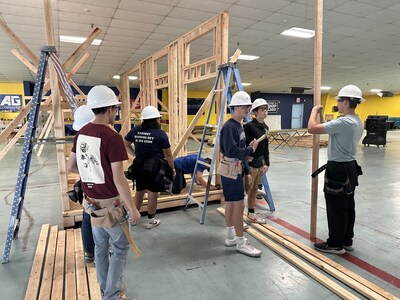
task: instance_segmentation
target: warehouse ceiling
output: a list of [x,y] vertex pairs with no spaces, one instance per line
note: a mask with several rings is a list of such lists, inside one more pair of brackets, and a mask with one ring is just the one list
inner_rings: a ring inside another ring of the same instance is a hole
[[[228,10],[230,14],[229,29],[229,53],[233,54],[238,47],[246,54],[261,56],[257,61],[238,61],[242,80],[251,84],[246,91],[279,92],[290,93],[290,87],[313,87],[313,39],[302,39],[284,36],[279,33],[293,26],[314,29],[314,0],[142,0],[60,0],[52,2],[54,28],[56,37],[63,35],[87,37],[97,25],[103,32],[96,38],[104,40],[100,46],[90,46],[88,50],[91,55],[89,59],[73,78],[78,85],[90,85],[103,84],[115,86],[110,76],[121,73],[221,11]],[[357,84],[367,95],[372,88],[395,92],[400,92],[400,2],[396,0],[324,0],[324,10],[322,84],[333,87],[330,92],[335,93],[345,84]],[[43,15],[43,2],[39,0],[0,0],[0,16],[6,23],[29,48],[39,55],[40,47],[45,44],[45,33]],[[10,53],[15,46],[2,30],[0,36],[0,82],[10,82],[26,80],[34,81],[34,74]],[[62,62],[77,48],[77,44],[56,42]],[[202,57],[207,48],[207,36],[204,41],[197,43],[198,49],[193,49],[196,56]],[[190,88],[209,91],[212,87],[211,81]],[[132,81],[131,86],[137,86],[139,81]],[[311,88],[307,93],[313,93]]]

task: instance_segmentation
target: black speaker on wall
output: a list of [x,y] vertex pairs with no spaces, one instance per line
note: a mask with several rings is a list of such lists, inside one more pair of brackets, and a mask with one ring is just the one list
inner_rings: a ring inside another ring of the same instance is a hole
[[381,145],[385,146],[386,145],[387,123],[388,116],[381,116],[375,115],[377,116],[369,116],[367,117],[365,127],[367,131],[367,135],[364,138],[362,142],[365,145],[363,146],[373,144],[378,146]]

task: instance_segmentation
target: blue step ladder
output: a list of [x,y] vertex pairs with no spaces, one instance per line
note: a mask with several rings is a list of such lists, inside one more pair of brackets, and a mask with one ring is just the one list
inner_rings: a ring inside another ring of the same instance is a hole
[[[210,103],[204,128],[199,150],[196,161],[196,163],[192,177],[191,183],[186,201],[185,209],[187,209],[190,203],[193,202],[197,204],[201,212],[200,223],[204,225],[210,189],[219,147],[219,141],[220,133],[223,123],[223,118],[228,104],[230,103],[232,95],[232,88],[236,86],[239,91],[243,90],[242,84],[238,67],[236,62],[228,62],[230,63],[223,64],[218,67],[218,71],[213,91],[212,98]],[[203,202],[192,196],[196,175],[199,165],[202,165],[209,168],[209,174]],[[211,164],[205,163],[205,159],[202,155],[207,131],[210,128],[216,131],[215,141],[213,150],[213,154]],[[216,92],[223,92],[221,99],[221,108],[217,124],[210,124],[210,119],[211,113],[214,109],[215,99]],[[266,175],[263,175],[263,183],[266,193],[262,195],[267,201],[271,210],[275,210]],[[224,83],[224,89],[218,89],[219,83],[222,76]],[[234,109],[230,108],[231,115]],[[248,116],[245,121],[249,121]]]
[[42,96],[43,86],[45,82],[45,78],[46,70],[50,53],[55,53],[57,49],[53,46],[42,46],[41,53],[35,83],[31,108],[30,108],[28,124],[24,137],[24,143],[21,158],[16,186],[8,228],[4,252],[2,262],[3,264],[8,263],[11,249],[11,244],[13,239],[17,239],[18,235],[23,207],[29,172],[32,153],[33,151],[33,142],[36,131]]

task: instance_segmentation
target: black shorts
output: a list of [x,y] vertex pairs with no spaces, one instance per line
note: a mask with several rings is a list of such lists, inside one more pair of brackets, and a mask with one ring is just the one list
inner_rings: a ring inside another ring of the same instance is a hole
[[161,192],[165,190],[164,185],[155,182],[155,176],[158,172],[160,167],[159,160],[157,159],[153,159],[152,162],[153,165],[150,170],[148,163],[151,161],[147,160],[135,159],[135,163],[134,166],[135,170],[136,190],[139,191],[148,190],[152,192]]

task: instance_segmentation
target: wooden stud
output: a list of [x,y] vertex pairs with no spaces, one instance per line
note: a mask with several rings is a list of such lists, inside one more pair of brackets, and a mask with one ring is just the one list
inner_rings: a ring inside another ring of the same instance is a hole
[[42,272],[43,265],[45,257],[47,241],[50,227],[49,224],[43,224],[41,229],[37,246],[35,254],[29,279],[28,285],[25,296],[25,300],[37,299],[39,292],[41,280]]
[[57,247],[55,261],[53,277],[53,284],[51,294],[51,299],[63,299],[64,278],[65,256],[65,232],[66,231],[62,230],[58,232]]
[[[45,132],[44,138],[45,140],[47,139],[52,128],[54,123],[54,115],[52,114],[48,117],[50,118],[50,122],[48,127],[47,128]],[[45,144],[44,143],[39,146],[39,149],[37,153],[37,157],[41,157],[40,156],[43,150]]]
[[[322,37],[323,15],[323,0],[315,0],[315,26],[314,49],[314,106],[320,105],[321,96],[321,92],[320,88],[321,84],[322,56]],[[317,215],[318,193],[318,176],[312,179],[311,186],[311,201],[310,224],[310,239],[316,238],[316,223]],[[312,170],[318,169],[319,157],[319,146],[320,134],[314,134],[313,137],[312,165]]]
[[12,148],[18,140],[25,132],[27,128],[28,123],[25,123],[24,125],[17,133],[0,152],[0,160],[2,160],[5,156]]
[[86,269],[84,257],[84,252],[83,248],[82,241],[81,229],[79,228],[74,230],[75,242],[75,252],[76,272],[77,300],[85,300],[89,299],[89,294],[87,278],[86,273]]
[[75,248],[74,229],[68,229],[66,235],[67,236],[66,241],[66,252],[65,275],[65,299],[71,300],[76,299],[77,293],[76,281],[75,264]]
[[38,57],[31,51],[15,33],[9,28],[3,20],[4,19],[0,18],[0,26],[3,30],[10,38],[16,45],[19,48],[28,56],[35,65],[38,65],[39,61]]
[[[64,139],[64,122],[61,108],[60,103],[60,94],[58,86],[58,79],[57,74],[54,68],[52,61],[50,59],[49,65],[51,89],[51,93],[53,109],[54,119],[54,137],[57,139]],[[59,172],[60,189],[60,193],[62,200],[62,204],[63,210],[69,210],[69,200],[67,194],[68,187],[67,180],[67,173],[66,162],[64,152],[64,144],[57,144],[56,147],[57,157]],[[55,45],[53,24],[52,23],[52,19],[51,0],[43,0],[44,6],[44,15],[46,36],[46,40],[49,45]],[[71,59],[72,64],[73,59]]]
[[[49,125],[50,122],[51,124],[51,120],[53,116],[53,113],[51,112],[47,115],[47,119],[45,123],[41,132],[38,137],[38,141],[41,141],[43,138]],[[38,144],[36,145],[35,145],[33,149],[36,150],[38,148]]]
[[53,225],[55,226],[51,226],[49,239],[47,244],[47,248],[42,279],[41,283],[39,296],[38,300],[43,300],[50,299],[52,287],[54,267],[58,232],[58,225]]

